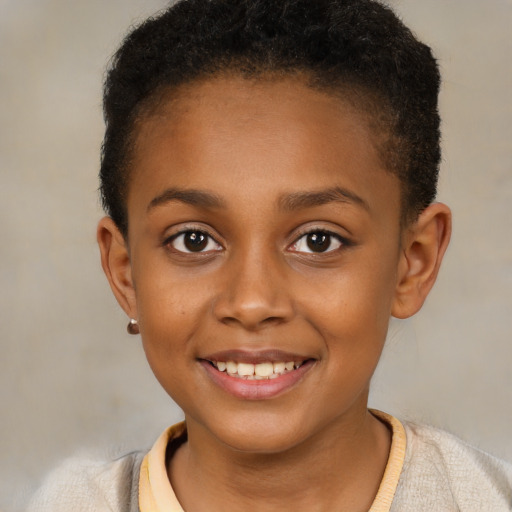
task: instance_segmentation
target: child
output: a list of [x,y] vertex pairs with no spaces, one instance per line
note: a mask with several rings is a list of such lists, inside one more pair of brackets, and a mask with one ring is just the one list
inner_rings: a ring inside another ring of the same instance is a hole
[[512,467],[476,450],[436,429],[403,423],[385,413],[367,410],[369,384],[383,347],[390,317],[407,318],[418,311],[435,281],[450,235],[450,209],[435,200],[439,159],[438,70],[429,48],[417,41],[389,9],[372,0],[183,0],[135,30],[117,53],[106,82],[104,106],[107,126],[102,154],[101,191],[108,216],[100,221],[98,233],[102,264],[116,298],[129,317],[128,332],[140,334],[148,360],[159,382],[185,413],[186,421],[165,431],[149,453],[133,453],[112,462],[73,461],[63,465],[36,498],[30,510],[196,511],[242,510],[375,511],[512,510]]

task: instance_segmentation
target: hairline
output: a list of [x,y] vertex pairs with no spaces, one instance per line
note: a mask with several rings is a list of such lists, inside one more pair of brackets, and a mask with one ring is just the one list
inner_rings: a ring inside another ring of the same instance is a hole
[[401,176],[404,167],[408,165],[407,158],[396,146],[399,142],[394,130],[395,121],[393,109],[385,95],[376,89],[360,83],[353,77],[338,79],[336,83],[323,79],[322,73],[310,68],[268,69],[254,69],[249,72],[243,69],[238,69],[234,64],[214,71],[204,71],[193,77],[176,84],[166,83],[160,84],[133,109],[128,127],[128,135],[125,140],[125,156],[120,163],[124,177],[120,200],[122,201],[124,212],[125,226],[119,226],[126,238],[128,231],[128,218],[127,201],[133,169],[132,166],[141,124],[151,118],[157,116],[162,105],[180,101],[190,86],[227,78],[241,78],[248,81],[269,83],[297,79],[305,86],[337,99],[343,102],[364,118],[372,137],[375,148],[384,170],[398,177],[400,189],[400,224],[402,229],[417,219],[418,212],[413,212],[407,202],[407,182]]

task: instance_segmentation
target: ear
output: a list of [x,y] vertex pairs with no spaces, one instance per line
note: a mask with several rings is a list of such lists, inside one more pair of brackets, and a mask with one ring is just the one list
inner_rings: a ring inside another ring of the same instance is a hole
[[396,291],[391,313],[396,318],[407,318],[415,314],[421,308],[437,277],[442,260],[450,239],[451,231],[451,211],[447,206],[441,203],[434,203],[425,209],[414,224],[404,231],[398,270]]
[[113,220],[109,217],[105,217],[98,223],[97,234],[97,239],[100,250],[102,267],[109,282],[111,288],[119,304],[130,318],[137,318],[137,313],[135,291],[133,283],[128,246],[126,241]]

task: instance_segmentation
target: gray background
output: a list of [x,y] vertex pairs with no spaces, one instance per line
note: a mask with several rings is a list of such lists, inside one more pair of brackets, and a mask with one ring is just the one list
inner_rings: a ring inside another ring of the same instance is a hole
[[[165,5],[164,1],[150,0],[0,0],[0,259],[1,263],[0,320],[1,345],[0,360],[0,506],[15,510],[53,464],[79,449],[114,452],[149,446],[164,427],[180,418],[180,413],[156,383],[145,361],[139,339],[125,334],[126,319],[117,307],[101,272],[95,240],[95,224],[101,214],[96,193],[99,148],[103,132],[100,89],[104,67],[128,26]],[[454,213],[454,236],[438,282],[422,312],[412,320],[392,323],[388,344],[374,382],[371,404],[399,416],[438,425],[501,457],[512,459],[512,370],[512,214],[512,67],[512,0],[398,0],[392,3],[417,34],[435,49],[445,78],[441,100],[444,148],[440,199],[451,205]]]

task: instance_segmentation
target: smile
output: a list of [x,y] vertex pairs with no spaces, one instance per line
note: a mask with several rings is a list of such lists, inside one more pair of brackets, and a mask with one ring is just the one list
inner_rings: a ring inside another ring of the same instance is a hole
[[275,350],[265,350],[254,352],[238,350],[230,350],[208,355],[198,360],[212,382],[225,392],[239,399],[250,400],[263,400],[275,398],[289,391],[299,384],[316,364],[317,360],[306,356]]
[[211,361],[211,364],[220,372],[224,372],[229,376],[246,380],[266,380],[278,378],[280,376],[300,368],[304,362],[296,362],[292,361],[284,362],[272,362],[268,361],[255,364],[249,363],[230,361]]

